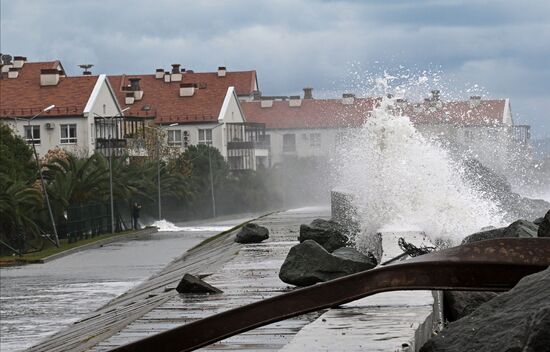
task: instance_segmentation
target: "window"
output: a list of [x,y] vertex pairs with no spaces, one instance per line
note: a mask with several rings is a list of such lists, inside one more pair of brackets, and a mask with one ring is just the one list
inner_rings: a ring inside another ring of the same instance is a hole
[[182,144],[182,135],[181,130],[168,130],[168,145],[173,146],[181,146]]
[[296,138],[295,134],[284,134],[283,137],[283,152],[295,152],[296,150]]
[[212,130],[210,129],[200,129],[198,130],[199,134],[198,143],[201,144],[212,145]]
[[76,124],[61,124],[60,126],[61,134],[61,138],[60,143],[63,144],[70,144],[77,143],[77,141]]
[[264,135],[260,137],[260,142],[264,147],[269,148],[271,147],[271,136],[267,134]]
[[26,138],[27,143],[32,144],[40,144],[40,126],[38,125],[33,125],[31,126],[24,126],[25,140]]
[[464,136],[467,141],[473,140],[473,131],[469,130],[465,130],[464,132]]
[[313,147],[320,147],[321,145],[321,134],[319,133],[311,133],[310,136],[310,146]]

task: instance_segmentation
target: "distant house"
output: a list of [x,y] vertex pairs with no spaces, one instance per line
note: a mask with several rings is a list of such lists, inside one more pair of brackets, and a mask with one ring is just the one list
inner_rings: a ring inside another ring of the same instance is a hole
[[[2,64],[0,79],[0,119],[13,127],[15,131],[29,143],[34,143],[40,156],[45,155],[50,149],[59,148],[83,156],[92,155],[100,146],[96,140],[96,115],[109,116],[120,114],[121,110],[110,83],[105,75],[91,75],[68,77],[60,61],[38,62],[27,62],[26,57],[14,57],[13,62]],[[56,106],[32,120],[29,127],[28,120],[50,105]],[[111,127],[113,144],[119,133],[116,123]]]
[[506,169],[521,156],[528,152],[530,137],[530,127],[523,125],[515,125],[512,114],[509,99],[484,99],[480,96],[472,96],[468,100],[456,101],[442,101],[439,97],[439,91],[435,90],[430,97],[419,103],[411,103],[398,99],[396,104],[401,114],[408,116],[420,132],[427,136],[436,137],[445,142],[451,143],[455,150],[464,155],[474,157],[485,165],[502,174],[506,174]]
[[[357,98],[352,94],[344,94],[341,99],[314,99],[309,88],[305,88],[303,99],[299,96],[268,98],[242,103],[243,109],[249,121],[265,123],[270,147],[271,163],[275,164],[290,156],[302,157],[315,156],[329,157],[344,142],[346,133],[361,126],[371,115],[373,108],[379,103],[379,98]],[[528,144],[529,136],[529,126],[514,126],[509,99],[493,100],[485,100],[480,97],[473,97],[466,101],[445,102],[440,100],[438,91],[433,91],[432,96],[419,103],[411,103],[397,98],[395,102],[396,115],[407,115],[419,131],[427,136],[440,138],[451,143],[461,152],[475,157],[488,166],[498,171],[504,171],[516,150]]]
[[180,68],[179,64],[173,64],[170,72],[158,68],[154,74],[109,76],[109,80],[113,83],[120,105],[129,109],[124,116],[136,119],[148,119],[167,131],[167,144],[183,152],[190,145],[206,144],[217,148],[228,162],[231,170],[255,170],[260,164],[267,165],[268,151],[264,144],[265,126],[261,123],[248,123],[239,102],[253,99],[258,90],[256,71],[228,72],[225,67],[219,67],[217,72],[197,73]]
[[301,96],[292,96],[288,98],[278,97],[274,99],[264,97],[260,100],[242,103],[243,109],[249,121],[265,124],[268,143],[270,147],[271,165],[279,163],[286,157],[301,157],[330,156],[344,140],[348,130],[358,128],[364,123],[372,111],[377,99],[365,98],[357,98],[350,94],[345,94],[342,99],[315,99],[308,95],[306,90],[306,98],[302,100]]

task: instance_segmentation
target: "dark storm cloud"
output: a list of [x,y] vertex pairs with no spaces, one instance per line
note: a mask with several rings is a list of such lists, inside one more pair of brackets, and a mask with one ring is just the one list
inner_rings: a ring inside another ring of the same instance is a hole
[[550,135],[549,112],[550,62],[550,2],[546,1],[399,1],[175,1],[71,1],[1,0],[1,52],[27,56],[32,60],[61,59],[66,69],[73,74],[78,72],[77,64],[86,62],[95,63],[94,71],[109,73],[147,73],[175,62],[196,70],[212,70],[221,64],[233,69],[257,69],[264,94],[287,94],[297,92],[305,85],[315,86],[315,92],[350,89],[354,70],[358,67],[372,71],[392,70],[402,65],[420,70],[436,68],[457,85],[478,84],[486,88],[487,96],[510,97],[514,111],[522,122],[546,128],[535,130],[535,136]]

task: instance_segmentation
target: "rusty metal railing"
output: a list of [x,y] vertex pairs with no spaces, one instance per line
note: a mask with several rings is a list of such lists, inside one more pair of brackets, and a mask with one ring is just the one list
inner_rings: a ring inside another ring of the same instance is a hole
[[114,349],[111,351],[190,351],[255,328],[303,314],[337,306],[371,295],[382,292],[400,290],[483,290],[500,291],[510,289],[523,277],[545,269],[550,265],[550,238],[509,238],[483,241],[456,247],[420,256],[407,261],[385,266],[340,278],[335,280],[300,289],[264,300],[223,312],[128,344]]

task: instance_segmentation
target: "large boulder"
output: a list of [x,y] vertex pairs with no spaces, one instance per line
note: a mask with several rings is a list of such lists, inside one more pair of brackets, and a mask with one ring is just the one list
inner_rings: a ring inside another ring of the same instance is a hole
[[245,224],[237,234],[235,238],[235,242],[243,244],[250,243],[259,243],[264,240],[269,238],[269,232],[266,227],[260,226],[254,223]]
[[186,273],[179,283],[176,289],[178,293],[210,294],[222,293],[222,291],[215,287],[207,283],[201,279],[193,275]]
[[492,352],[513,351],[536,352],[550,351],[550,301],[549,297],[550,287],[550,268],[541,272],[525,277],[510,291],[500,294],[481,306],[469,315],[450,324],[437,335],[428,341],[419,351],[423,352],[453,352],[476,351]]
[[335,255],[328,252],[318,243],[312,240],[305,240],[305,241],[291,248],[280,270],[279,275],[280,279],[286,283],[298,286],[306,286],[335,279],[344,276],[370,269],[376,266],[376,261],[366,256],[359,256],[360,253],[352,253],[352,251],[342,250]]
[[344,260],[349,260],[355,262],[366,263],[373,266],[373,267],[377,265],[377,261],[373,254],[369,252],[367,255],[365,255],[354,248],[350,247],[341,247],[330,254]]
[[525,220],[517,220],[511,224],[507,227],[493,229],[472,234],[463,239],[462,244],[466,244],[484,240],[499,238],[512,237],[528,238],[533,237],[537,237],[538,226],[532,222]]
[[539,225],[538,232],[538,237],[550,237],[550,209],[546,214],[544,218],[542,220]]
[[445,318],[451,322],[459,319],[469,314],[478,308],[482,304],[494,298],[497,294],[493,292],[471,291],[444,291],[443,295]]
[[301,242],[308,240],[312,240],[316,242],[326,249],[328,252],[332,252],[337,249],[345,246],[349,240],[345,233],[345,229],[338,223],[332,220],[316,219],[309,225],[302,224],[300,227],[300,232],[298,240]]

